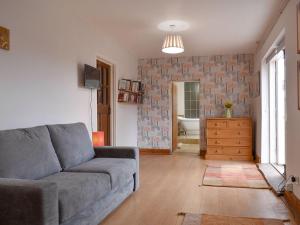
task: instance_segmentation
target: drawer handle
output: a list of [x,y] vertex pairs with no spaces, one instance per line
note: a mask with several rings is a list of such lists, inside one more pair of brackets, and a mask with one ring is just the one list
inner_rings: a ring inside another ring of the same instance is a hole
[[239,124],[238,122],[238,126],[241,126],[240,122]]
[[218,126],[217,122],[216,124],[215,122],[214,126]]
[[215,150],[215,153],[218,153],[218,150]]
[[238,135],[241,135],[241,132],[238,132]]
[[238,153],[240,154],[241,152],[239,149]]
[[216,135],[218,135],[218,132],[213,133]]
[[215,144],[219,144],[219,142],[217,141],[215,141]]
[[239,144],[241,144],[241,141],[236,142]]

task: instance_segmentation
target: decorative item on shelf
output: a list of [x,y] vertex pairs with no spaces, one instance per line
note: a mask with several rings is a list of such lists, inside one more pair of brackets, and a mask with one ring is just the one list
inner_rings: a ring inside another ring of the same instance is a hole
[[130,96],[129,102],[134,103],[138,102],[137,101],[137,95],[133,93],[131,93]]
[[0,26],[0,49],[9,50],[9,30],[6,28]]
[[233,103],[231,101],[227,101],[227,103],[226,101],[224,105],[225,109],[225,117],[227,118],[231,118],[232,116],[232,111]]
[[124,100],[124,92],[120,91],[119,90],[118,97],[118,102],[123,102]]
[[137,81],[132,81],[132,92],[138,93],[140,90],[140,86],[141,82]]
[[92,132],[93,147],[99,147],[104,146],[104,132],[102,131],[95,131],[97,132]]
[[126,84],[127,80],[126,79],[123,79],[119,80],[118,86],[118,90],[126,90]]
[[126,91],[131,91],[131,80],[126,80]]
[[129,97],[129,93],[127,92],[125,92],[124,95],[124,99],[122,99],[126,102],[128,102]]
[[118,94],[118,102],[128,103],[135,104],[141,104],[142,102],[143,90],[143,86],[141,82],[141,81],[132,80],[126,79],[121,79],[120,81],[119,79],[118,89],[119,93]]

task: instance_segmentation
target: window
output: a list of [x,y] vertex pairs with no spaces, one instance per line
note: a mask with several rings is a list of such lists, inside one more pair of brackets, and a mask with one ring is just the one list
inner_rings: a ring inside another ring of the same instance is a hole
[[185,82],[184,85],[184,90],[185,112],[185,117],[188,118],[199,118],[199,82]]
[[280,170],[280,172],[284,173],[285,157],[285,125],[286,117],[285,88],[285,57],[284,50],[280,50],[280,51],[273,55],[268,62],[269,78],[269,134],[269,154],[270,163],[274,164],[275,167]]

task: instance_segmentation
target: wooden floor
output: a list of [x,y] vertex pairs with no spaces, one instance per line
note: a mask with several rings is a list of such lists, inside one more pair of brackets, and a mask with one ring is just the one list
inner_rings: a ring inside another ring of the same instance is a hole
[[282,201],[278,198],[269,190],[263,190],[240,188],[231,188],[199,186],[201,183],[206,161],[196,155],[178,154],[180,153],[167,156],[141,156],[141,186],[139,191],[130,196],[120,207],[103,221],[100,225],[181,225],[183,217],[176,215],[180,212],[201,213],[205,213],[221,215],[284,219],[292,217]]

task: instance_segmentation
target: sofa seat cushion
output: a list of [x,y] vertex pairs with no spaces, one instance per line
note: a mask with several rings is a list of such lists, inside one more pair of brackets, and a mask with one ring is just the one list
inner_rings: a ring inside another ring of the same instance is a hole
[[0,131],[0,177],[3,178],[30,179],[30,180],[39,179],[61,171],[61,167],[53,147],[48,130],[46,126],[38,126],[38,127]]
[[101,173],[106,173],[110,175],[112,187],[114,189],[118,188],[120,186],[126,185],[132,178],[133,180],[133,174],[135,174],[137,169],[136,165],[136,161],[135,159],[113,158],[95,158],[78,166],[65,170],[67,172],[78,172]]
[[58,188],[59,210],[59,218],[61,224],[73,216],[85,209],[91,204],[108,194],[111,190],[110,175],[103,173],[69,173],[61,172],[42,179],[42,180],[49,181],[56,184]]
[[95,154],[89,134],[86,127],[83,123],[76,123],[72,124],[49,125],[47,126],[50,134],[53,145],[63,169],[69,168],[80,164],[94,158]]

